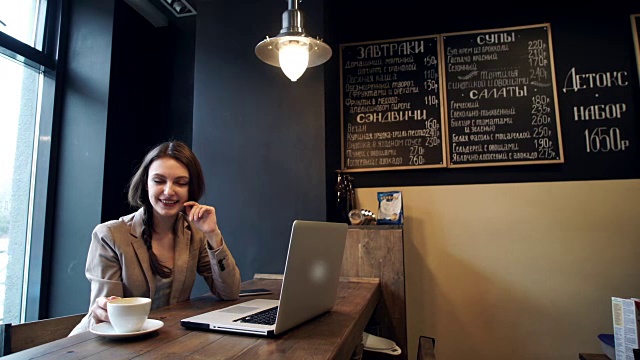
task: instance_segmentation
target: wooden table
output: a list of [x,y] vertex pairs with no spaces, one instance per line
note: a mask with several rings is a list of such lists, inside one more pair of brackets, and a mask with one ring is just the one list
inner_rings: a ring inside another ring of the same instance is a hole
[[164,326],[155,332],[134,338],[114,339],[102,337],[88,332],[69,337],[3,357],[3,359],[86,359],[178,359],[254,359],[349,359],[356,346],[362,342],[362,333],[380,297],[380,287],[378,279],[350,279],[341,279],[335,306],[331,311],[274,338],[266,338],[243,335],[235,335],[204,331],[194,331],[183,328],[180,324],[181,319],[255,298],[271,298],[276,300],[279,296],[281,280],[254,279],[243,283],[242,288],[268,288],[275,294],[243,297],[236,301],[216,301],[212,295],[204,295],[185,302],[152,311],[149,318],[164,321]]

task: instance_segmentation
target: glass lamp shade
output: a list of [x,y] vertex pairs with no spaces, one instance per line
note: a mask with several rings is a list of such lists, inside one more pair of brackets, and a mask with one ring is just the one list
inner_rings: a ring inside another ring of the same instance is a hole
[[305,71],[309,62],[309,44],[301,40],[284,40],[279,43],[278,50],[279,64],[283,72],[291,81],[295,82]]

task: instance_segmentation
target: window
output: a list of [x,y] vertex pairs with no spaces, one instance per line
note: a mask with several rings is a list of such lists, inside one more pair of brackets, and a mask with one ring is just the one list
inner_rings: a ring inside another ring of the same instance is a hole
[[0,1],[0,126],[0,220],[0,323],[15,323],[38,319],[38,301],[42,260],[44,221],[49,163],[55,72],[55,54],[57,43],[57,28],[59,21],[59,12],[53,0],[21,0],[17,1]]
[[0,1],[0,30],[19,41],[28,45],[38,50],[42,50],[42,42],[44,30],[44,18],[40,19],[43,13],[39,11],[41,1],[37,0],[29,0],[9,1]]

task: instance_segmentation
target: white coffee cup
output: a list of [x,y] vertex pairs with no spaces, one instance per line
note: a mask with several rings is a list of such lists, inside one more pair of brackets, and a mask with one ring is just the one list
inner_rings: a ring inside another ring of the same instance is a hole
[[117,333],[131,333],[140,331],[146,320],[150,311],[152,300],[148,298],[140,297],[131,297],[127,298],[120,298],[107,302],[107,310],[110,321],[111,324]]

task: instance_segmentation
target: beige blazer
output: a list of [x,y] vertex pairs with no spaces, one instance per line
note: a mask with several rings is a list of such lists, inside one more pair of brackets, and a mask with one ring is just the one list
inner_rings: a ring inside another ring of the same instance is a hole
[[[94,303],[96,298],[106,296],[133,297],[155,297],[156,281],[151,269],[149,255],[141,235],[143,226],[142,220],[143,210],[141,209],[135,213],[122,217],[116,221],[110,221],[99,225],[94,229],[88,254],[85,273],[91,284],[90,308]],[[189,300],[197,272],[202,276],[214,295],[220,299],[227,300],[238,299],[241,279],[239,270],[224,241],[222,248],[214,251],[210,248],[204,234],[189,223],[185,216],[181,213],[176,224],[175,254],[173,273],[173,280],[170,297],[170,304]],[[90,311],[69,335],[88,330],[95,324]]]

